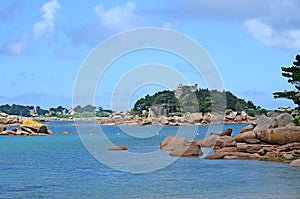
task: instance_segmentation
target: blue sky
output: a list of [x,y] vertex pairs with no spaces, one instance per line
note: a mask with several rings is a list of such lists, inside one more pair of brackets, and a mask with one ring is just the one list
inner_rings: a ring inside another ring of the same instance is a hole
[[[281,99],[273,100],[272,92],[293,89],[281,75],[281,66],[290,66],[300,48],[300,17],[299,12],[300,2],[296,0],[242,0],[194,0],[182,1],[178,0],[126,1],[120,0],[108,1],[85,0],[87,1],[45,0],[26,1],[22,0],[8,0],[0,2],[0,38],[1,82],[0,104],[18,104],[39,105],[46,108],[62,105],[66,107],[71,107],[74,82],[82,64],[90,53],[98,44],[114,34],[134,28],[153,27],[169,28],[187,35],[203,46],[216,65],[222,78],[225,89],[231,91],[239,97],[248,100],[252,100],[255,104],[268,109],[272,109],[282,106],[293,106],[292,101]],[[102,89],[98,89],[95,99],[95,105],[111,109],[111,98],[114,86],[120,77],[134,66],[151,62],[165,64],[182,74],[192,84],[199,83],[200,87],[206,87],[204,81],[196,75],[188,64],[183,60],[167,53],[147,50],[122,57],[113,65],[101,81]],[[144,86],[135,91],[127,103],[129,109],[135,100],[148,93],[152,94],[159,89],[164,89],[161,85],[154,84]]]

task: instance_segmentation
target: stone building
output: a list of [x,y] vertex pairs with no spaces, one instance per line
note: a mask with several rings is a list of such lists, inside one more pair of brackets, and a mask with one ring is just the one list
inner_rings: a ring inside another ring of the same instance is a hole
[[189,92],[194,92],[198,90],[198,84],[192,85],[193,86],[188,86],[180,84],[179,84],[176,90],[175,91],[175,96],[178,100],[183,94],[191,93]]

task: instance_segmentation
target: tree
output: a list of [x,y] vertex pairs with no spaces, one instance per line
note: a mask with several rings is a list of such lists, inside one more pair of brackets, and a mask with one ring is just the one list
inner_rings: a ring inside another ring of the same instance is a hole
[[294,85],[296,90],[290,91],[277,92],[273,93],[275,99],[280,98],[286,98],[292,100],[296,105],[300,106],[300,55],[298,55],[300,54],[296,55],[295,61],[293,62],[292,66],[288,67],[281,67],[282,71],[282,76],[288,78],[288,83],[290,83]]
[[47,110],[42,109],[40,106],[36,106],[36,113],[39,115],[46,115],[46,114],[50,112]]

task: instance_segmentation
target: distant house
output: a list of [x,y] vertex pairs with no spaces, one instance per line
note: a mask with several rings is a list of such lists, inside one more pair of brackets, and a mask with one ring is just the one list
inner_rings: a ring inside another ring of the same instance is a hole
[[71,108],[68,110],[68,114],[70,115],[74,115],[75,114],[75,110]]
[[176,90],[175,91],[175,96],[178,100],[183,94],[185,94],[197,91],[198,89],[198,84],[197,84],[190,86],[179,84]]
[[281,107],[277,108],[277,111],[286,112],[287,111],[291,111],[291,108],[288,106],[284,106],[286,107]]

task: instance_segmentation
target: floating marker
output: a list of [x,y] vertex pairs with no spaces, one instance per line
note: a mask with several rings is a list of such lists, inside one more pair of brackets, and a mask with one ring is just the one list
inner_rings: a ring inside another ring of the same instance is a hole
[[118,132],[117,135],[120,136],[120,132]]
[[90,136],[94,134],[92,133],[89,134]]
[[156,134],[158,137],[159,133],[159,132],[157,132]]
[[198,135],[199,135],[199,133],[195,134]]

